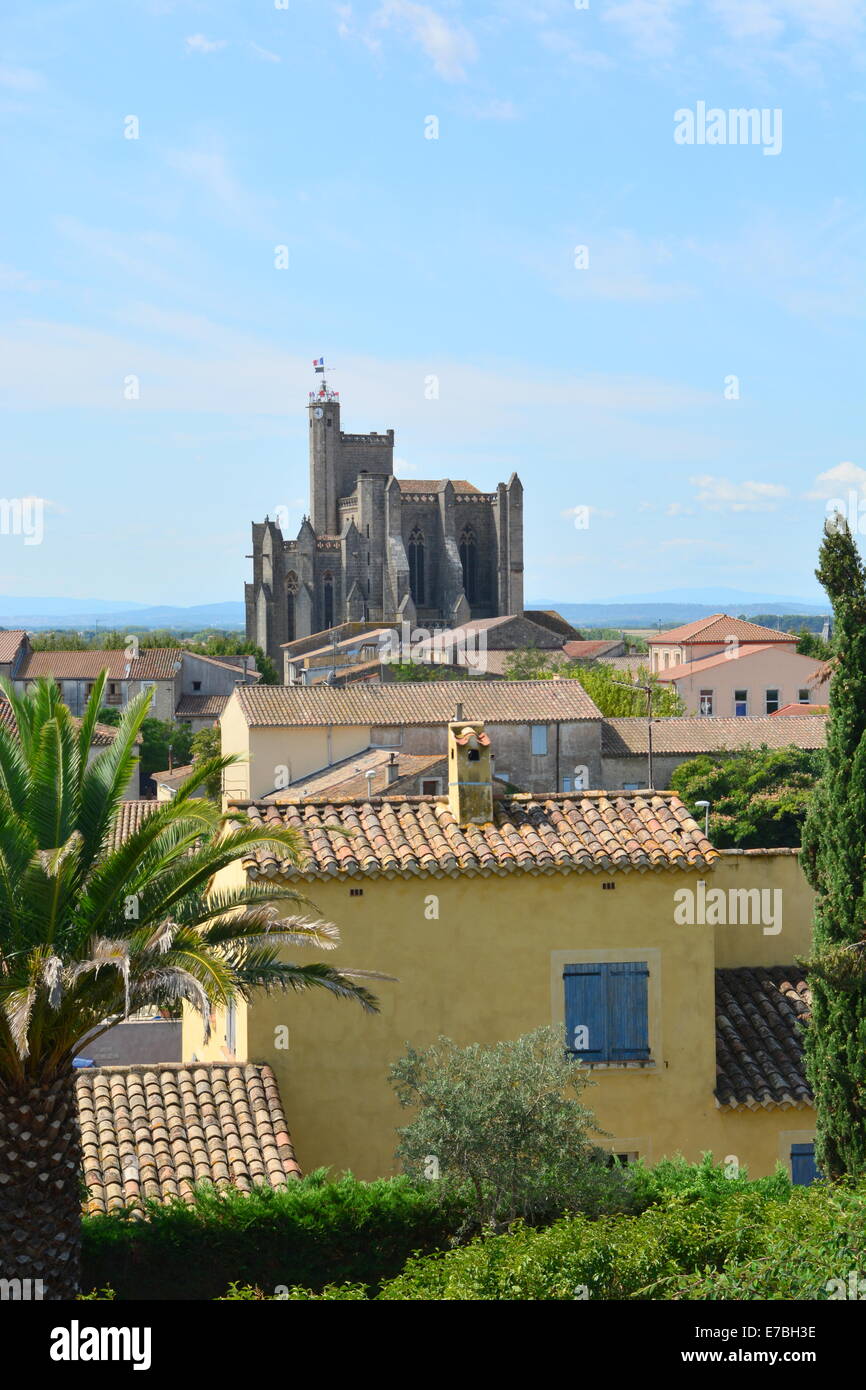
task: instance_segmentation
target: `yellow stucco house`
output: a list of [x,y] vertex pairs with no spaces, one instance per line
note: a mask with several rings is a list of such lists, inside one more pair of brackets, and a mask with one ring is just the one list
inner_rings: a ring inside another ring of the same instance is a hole
[[717,852],[674,793],[594,792],[496,798],[491,787],[491,741],[481,724],[461,720],[448,725],[449,788],[446,796],[243,803],[253,821],[297,828],[304,850],[296,867],[265,851],[221,875],[220,887],[244,872],[304,892],[322,918],[338,923],[343,943],[328,959],[341,967],[381,971],[397,979],[375,985],[382,1009],[376,1017],[320,993],[264,996],[221,1017],[206,1048],[197,1019],[184,1019],[184,1060],[238,1059],[271,1065],[277,1078],[299,1161],[305,1171],[323,1164],[367,1179],[394,1173],[395,1128],[406,1120],[388,1082],[388,1069],[410,1043],[422,1048],[442,1033],[462,1044],[510,1039],[549,1022],[562,1026],[566,1045],[596,1083],[585,1093],[611,1152],[653,1161],[678,1152],[695,1161],[707,1148],[758,1176],[771,1172],[779,1159],[802,1176],[814,1134],[814,1112],[802,1065],[800,1021],[808,1012],[807,986],[794,960],[808,950],[812,902],[794,850]]

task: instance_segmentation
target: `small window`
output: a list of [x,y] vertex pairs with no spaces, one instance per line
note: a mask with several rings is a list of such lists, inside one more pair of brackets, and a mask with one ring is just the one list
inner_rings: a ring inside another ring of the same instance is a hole
[[635,783],[627,783],[623,784],[623,790],[630,791],[636,791],[642,789],[645,785],[641,782],[637,782]]
[[225,1038],[227,1050],[234,1056],[236,1049],[237,1011],[236,1004],[234,1000],[229,1000],[226,1011],[226,1031]]
[[548,748],[548,731],[546,725],[531,725],[531,754],[537,756],[542,756],[547,754]]
[[779,689],[767,689],[765,695],[765,711],[768,715],[776,712],[780,706],[779,693]]
[[648,966],[646,962],[594,963],[565,965],[564,972],[566,1043],[567,1051],[589,1063],[619,1063],[650,1060],[648,1033]]
[[705,689],[700,691],[699,704],[699,714],[702,716],[712,716],[714,712],[714,692],[710,689]]
[[562,778],[562,789],[563,793],[569,793],[573,791],[573,778],[567,776]]
[[441,784],[440,779],[426,779],[421,781],[421,794],[425,796],[435,796],[440,794],[441,790]]
[[354,887],[350,887],[349,893],[351,897],[358,897],[363,896],[364,888]]
[[810,692],[808,688],[803,688],[798,691],[798,703],[803,704],[810,704]]
[[635,1151],[615,1151],[608,1154],[607,1167],[611,1168],[618,1167],[624,1167],[638,1162],[639,1154]]
[[748,692],[745,690],[734,690],[734,712],[735,716],[746,716],[748,713]]
[[192,687],[194,692],[197,692],[201,690],[201,680],[196,680],[192,682]]

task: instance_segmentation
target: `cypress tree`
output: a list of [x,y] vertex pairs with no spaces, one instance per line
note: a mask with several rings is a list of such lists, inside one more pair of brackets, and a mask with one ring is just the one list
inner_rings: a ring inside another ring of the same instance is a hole
[[831,688],[823,773],[803,830],[801,864],[816,894],[811,958],[808,964],[813,997],[812,1020],[805,1037],[806,1065],[817,1109],[816,1160],[826,1178],[866,1175],[866,892],[866,595],[866,572],[847,524],[838,515],[827,522],[816,574],[831,601],[835,617],[836,653]]

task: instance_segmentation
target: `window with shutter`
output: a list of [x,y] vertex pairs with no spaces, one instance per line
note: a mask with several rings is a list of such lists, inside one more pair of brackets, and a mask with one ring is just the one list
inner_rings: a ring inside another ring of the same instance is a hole
[[564,970],[566,1044],[568,1051],[587,1062],[611,1062],[646,1061],[650,1059],[648,1032],[648,966],[646,962],[615,963],[601,962],[565,965]]
[[792,1143],[791,1148],[791,1180],[793,1185],[809,1185],[821,1178],[815,1162],[814,1149],[814,1143]]

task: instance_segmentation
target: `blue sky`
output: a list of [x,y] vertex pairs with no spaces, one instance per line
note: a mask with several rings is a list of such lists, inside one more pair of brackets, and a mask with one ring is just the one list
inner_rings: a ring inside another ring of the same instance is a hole
[[[526,596],[577,602],[686,586],[818,597],[813,571],[827,497],[866,497],[863,439],[863,7],[854,0],[608,0],[479,0],[445,3],[237,0],[6,2],[0,35],[0,126],[5,214],[0,232],[2,496],[46,498],[43,543],[0,534],[0,592],[188,604],[242,597],[250,521],[287,506],[293,530],[307,499],[305,400],[316,355],[333,364],[346,430],[394,429],[404,475],[465,477],[487,489],[516,469],[526,488]],[[781,110],[782,147],[675,143],[675,113],[706,107]],[[139,399],[124,398],[127,378],[138,379]],[[738,378],[739,399],[725,398],[728,378]]]

